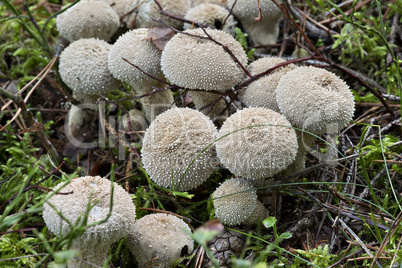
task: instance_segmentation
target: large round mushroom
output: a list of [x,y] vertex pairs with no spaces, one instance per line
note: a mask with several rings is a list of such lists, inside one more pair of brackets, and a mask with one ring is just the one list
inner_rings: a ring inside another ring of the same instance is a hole
[[296,156],[298,147],[296,133],[287,119],[277,112],[264,108],[246,108],[231,115],[223,124],[218,134],[218,140],[216,144],[218,157],[223,165],[236,175],[244,178],[257,179],[263,179],[278,173],[283,170],[292,163]]
[[[65,194],[54,194],[43,206],[43,217],[47,227],[53,233],[58,236],[63,236],[71,231],[71,227],[55,210],[55,209],[73,224],[82,224],[89,205],[91,206],[86,222],[88,226],[92,224],[106,219],[110,211],[111,191],[111,183],[108,179],[97,176],[95,177],[87,176],[78,178],[73,180],[63,188],[61,188],[66,182],[59,183],[55,188],[55,192],[64,192]],[[73,239],[71,247],[79,251],[79,257],[70,260],[69,267],[93,267],[93,265],[103,266],[106,261],[109,248],[113,243],[127,234],[128,230],[133,227],[135,219],[135,207],[129,194],[120,186],[114,182],[113,204],[110,216],[106,222],[88,227],[82,235]]]
[[185,191],[190,190],[202,184],[211,175],[214,170],[215,153],[215,145],[209,146],[216,138],[217,132],[216,128],[211,120],[200,112],[189,108],[173,108],[156,117],[147,130],[143,139],[142,156],[142,160],[145,170],[153,181],[158,185],[180,191]]
[[355,107],[353,94],[346,83],[335,74],[323,69],[315,67],[299,67],[287,73],[281,78],[277,88],[277,102],[281,112],[291,123],[295,127],[311,132],[317,135],[324,133],[333,133],[340,130],[345,127],[352,119]]

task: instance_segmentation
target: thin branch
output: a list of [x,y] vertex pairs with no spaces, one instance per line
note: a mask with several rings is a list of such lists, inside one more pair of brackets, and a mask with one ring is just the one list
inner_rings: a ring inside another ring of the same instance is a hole
[[149,77],[162,83],[166,84],[170,86],[172,86],[172,84],[166,81],[160,79],[148,73],[143,70],[138,66],[132,63],[128,60],[125,58],[121,58],[132,66],[139,70],[141,72]]

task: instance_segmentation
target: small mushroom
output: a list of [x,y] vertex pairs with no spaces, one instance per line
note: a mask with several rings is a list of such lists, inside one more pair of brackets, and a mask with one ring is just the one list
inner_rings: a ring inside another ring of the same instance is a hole
[[277,102],[281,112],[291,123],[295,127],[305,130],[317,135],[324,133],[333,133],[340,130],[346,126],[352,119],[355,108],[354,99],[353,95],[348,86],[344,81],[334,74],[326,70],[315,67],[299,67],[287,73],[281,78],[277,88]]
[[[110,211],[111,189],[111,183],[108,179],[97,176],[95,177],[88,176],[75,179],[60,190],[61,186],[65,184],[65,182],[60,183],[55,187],[55,191],[60,191],[66,194],[55,194],[43,205],[43,217],[47,227],[53,233],[58,236],[63,236],[71,231],[71,226],[61,217],[56,213],[55,208],[74,225],[82,223],[84,215],[87,211],[88,205],[92,206],[88,214],[87,223],[88,225],[105,219]],[[88,227],[82,235],[73,239],[72,244],[72,248],[79,251],[79,258],[75,258],[69,261],[69,267],[92,267],[92,265],[102,266],[107,260],[108,251],[111,245],[126,235],[129,229],[133,227],[135,219],[135,207],[129,194],[120,186],[114,182],[113,204],[111,214],[106,222]]]
[[[289,64],[279,68],[268,74],[249,84],[246,88],[242,90],[240,96],[239,96],[247,107],[262,107],[270,109],[275,111],[279,113],[280,111],[276,99],[276,88],[278,84],[281,77],[289,71],[294,69],[297,67],[293,64]],[[285,62],[285,60],[281,58],[275,57],[264,57],[266,58],[261,58],[251,63],[248,68],[251,74],[254,75],[261,73],[281,63]]]
[[71,42],[83,38],[97,38],[108,41],[117,30],[120,24],[119,17],[113,8],[107,3],[100,1],[81,1],[56,17],[56,25],[59,33]]
[[237,176],[253,179],[263,179],[278,173],[283,170],[294,161],[298,149],[296,133],[289,122],[285,117],[278,113],[269,109],[263,108],[246,108],[231,115],[223,124],[218,134],[218,140],[216,144],[218,158],[224,166]]
[[175,261],[182,257],[191,253],[194,247],[194,241],[187,235],[192,231],[185,222],[179,218],[169,214],[157,213],[144,216],[135,222],[127,237],[127,243],[129,248],[135,257],[141,267],[172,267]]
[[121,123],[121,127],[125,130],[134,134],[132,139],[136,142],[140,142],[141,143],[143,136],[143,134],[139,133],[144,131],[148,128],[148,124],[145,118],[145,114],[141,111],[136,109],[133,109],[123,116]]
[[[235,28],[237,23],[227,9],[221,6],[216,4],[205,3],[196,6],[188,10],[188,11],[184,18],[188,20],[193,21],[202,25],[209,28],[221,30],[230,34],[233,35],[235,34]],[[194,25],[188,23],[184,23],[184,29],[192,29]]]
[[263,204],[258,200],[255,208],[251,214],[243,223],[243,224],[248,225],[253,225],[257,224],[267,218],[269,213],[268,212],[268,211]]
[[180,191],[185,191],[190,190],[202,184],[211,175],[215,168],[213,164],[215,157],[215,146],[208,147],[216,138],[217,132],[216,128],[210,119],[198,111],[187,108],[173,108],[156,117],[149,127],[146,131],[143,141],[142,152],[141,151],[143,165],[150,178],[158,185]]
[[216,217],[224,224],[229,226],[238,225],[243,223],[252,216],[253,211],[255,210],[258,202],[257,197],[256,190],[254,190],[251,184],[244,179],[240,178],[232,178],[222,183],[213,193],[213,201]]
[[119,80],[115,79],[108,68],[107,59],[111,45],[102,40],[91,38],[89,39],[80,39],[71,43],[60,55],[59,64],[59,72],[62,80],[72,90],[75,97],[82,102],[94,102],[98,98],[97,94],[106,94],[115,89],[118,89],[121,84]]
[[[229,10],[233,7],[233,13],[242,24],[246,32],[252,40],[255,46],[260,46],[277,43],[275,42],[279,34],[279,23],[282,17],[282,13],[279,7],[278,7],[270,0],[263,0],[259,1],[251,0],[227,0],[227,6]],[[261,13],[260,21],[255,19],[259,17],[258,3],[260,3]]]
[[[174,28],[178,29],[182,29],[183,25],[183,22],[171,18],[167,16],[160,13],[160,9],[156,3],[152,0],[146,0],[142,1],[135,1],[128,5],[125,12],[133,11],[124,18],[129,29],[138,28],[147,28],[161,26],[162,24],[156,21],[162,21],[168,25]],[[190,0],[159,0],[158,2],[162,7],[165,12],[178,17],[184,17],[186,13],[190,8],[191,4]]]
[[[142,95],[153,92],[153,87],[162,87],[166,86],[157,79],[165,81],[160,64],[161,52],[147,36],[148,32],[146,28],[132,30],[120,36],[110,50],[108,57],[108,67],[112,74],[118,79],[131,85],[136,91],[137,95]],[[168,110],[171,106],[174,100],[170,90],[164,90],[140,99],[147,119],[152,122],[155,117],[162,112]],[[145,74],[125,61],[124,59],[137,66],[148,75]]]

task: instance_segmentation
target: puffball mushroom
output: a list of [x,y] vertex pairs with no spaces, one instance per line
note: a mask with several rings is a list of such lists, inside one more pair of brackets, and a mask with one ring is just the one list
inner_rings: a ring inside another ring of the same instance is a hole
[[[241,68],[225,50],[219,45],[210,40],[198,38],[197,36],[206,37],[202,29],[184,30],[184,32],[196,36],[191,36],[181,33],[177,34],[167,42],[161,58],[161,64],[162,70],[168,80],[174,84],[189,89],[194,89],[224,91],[229,89],[242,81],[244,76],[244,72]],[[205,29],[212,38],[224,45],[234,54],[241,64],[245,65],[247,62],[247,57],[240,43],[230,35],[222,31],[214,29]]]
[[[247,107],[262,107],[270,109],[275,111],[280,112],[276,99],[276,88],[278,84],[281,77],[288,72],[296,68],[295,64],[289,64],[274,70],[274,71],[269,74],[262,77],[251,83],[241,92],[240,97]],[[251,63],[248,68],[251,74],[254,75],[261,73],[281,63],[285,62],[285,60],[281,58],[275,57],[264,57],[266,58],[261,58]]]
[[117,30],[120,24],[119,17],[113,8],[107,3],[100,1],[81,1],[61,14],[56,17],[56,25],[59,33],[71,42],[83,38],[97,38],[108,41]]
[[[143,1],[138,1],[132,3],[127,7],[126,12],[129,12],[135,9],[132,13],[126,16],[125,18],[128,28],[132,29],[135,28],[147,28],[161,26],[161,24],[153,20],[153,19],[164,22],[168,25],[174,28],[179,29],[183,28],[183,22],[171,18],[165,15],[161,14],[158,5],[152,0],[145,0]],[[158,1],[165,12],[179,17],[183,17],[191,6],[190,0],[160,0]]]
[[107,59],[111,45],[102,40],[92,38],[90,39],[80,39],[71,43],[67,48],[62,51],[59,60],[59,71],[61,78],[66,85],[78,96],[80,101],[92,100],[97,98],[97,94],[106,94],[114,89],[118,89],[121,84],[121,82],[113,77],[112,73],[108,69]]
[[[112,74],[118,79],[131,85],[136,91],[137,95],[143,95],[152,92],[154,87],[164,87],[165,85],[159,81],[145,74],[122,59],[124,58],[148,74],[160,80],[165,80],[160,66],[161,52],[147,36],[148,32],[146,28],[132,30],[120,36],[112,47],[108,56],[108,67]],[[143,106],[147,118],[150,122],[160,113],[170,108],[174,100],[170,90],[164,90],[153,94],[140,100]]]
[[[218,158],[224,166],[237,176],[253,179],[263,179],[278,173],[283,170],[292,163],[296,156],[298,147],[296,133],[287,119],[277,112],[264,108],[246,108],[231,115],[223,124],[218,134],[218,140],[216,144]],[[259,126],[264,124],[268,126]]]
[[[216,4],[204,3],[189,9],[184,18],[195,22],[201,24],[206,27],[221,30],[230,34],[233,35],[235,34],[235,27],[237,23],[227,9],[223,7]],[[188,23],[184,23],[184,29],[191,29],[194,25]],[[222,25],[224,27],[221,29]]]
[[[276,40],[279,34],[279,23],[282,17],[282,13],[279,7],[278,7],[270,0],[263,0],[259,1],[251,0],[227,0],[227,6],[229,10],[230,10],[234,4],[234,7],[232,11],[236,17],[242,24],[246,33],[250,36],[255,46],[266,45],[276,43]],[[254,19],[258,17],[258,2],[260,3],[261,11],[261,20],[257,21]]]
[[[56,194],[50,197],[47,202],[43,205],[43,218],[49,230],[58,236],[64,236],[71,230],[70,226],[63,218],[58,215],[54,209],[56,209],[73,224],[81,224],[89,203],[92,207],[88,212],[87,225],[106,219],[110,210],[111,190],[111,183],[108,179],[100,177],[85,176],[73,180],[61,189],[65,182],[60,183],[55,187],[55,191],[60,191],[67,194]],[[106,262],[107,258],[108,250],[112,244],[126,235],[127,231],[134,226],[135,216],[135,207],[129,194],[120,186],[114,182],[113,204],[111,214],[106,222],[88,227],[82,235],[73,239],[72,244],[72,248],[78,250],[80,254],[80,259],[72,259],[69,263],[69,267],[92,267],[88,263],[101,266]]]
[[268,211],[262,203],[258,200],[257,201],[256,206],[251,215],[244,220],[243,224],[248,225],[252,225],[257,224],[260,222],[261,222],[268,217]]
[[127,237],[127,243],[129,248],[135,257],[141,267],[171,267],[177,259],[181,257],[183,253],[187,255],[193,251],[194,245],[194,241],[187,235],[192,231],[184,221],[177,217],[169,214],[159,213],[153,214],[147,215],[136,221]]
[[327,132],[333,133],[345,127],[352,119],[355,107],[353,95],[348,86],[344,81],[334,74],[326,70],[315,67],[299,67],[287,73],[281,78],[277,88],[277,102],[282,114],[290,121],[293,126],[310,132],[318,135]]
[[[217,121],[219,122],[224,121],[221,119],[226,119],[228,115],[228,109],[225,110],[226,106],[227,106],[225,101],[223,98],[218,101],[217,100],[220,96],[220,95],[212,93],[201,91],[191,91],[190,94],[196,109],[201,111],[204,115],[205,114],[215,122]],[[212,105],[200,110],[200,109],[210,104]]]
[[238,225],[243,223],[251,216],[257,205],[257,195],[251,184],[244,179],[240,178],[233,178],[225,181],[214,191],[213,196],[213,203],[215,210],[215,214],[218,219],[224,224],[230,226]]
[[219,5],[225,7],[226,7],[227,3],[227,0],[191,0],[191,7],[194,7],[204,3],[207,3]]
[[156,117],[147,130],[145,134],[141,153],[143,165],[150,178],[158,185],[180,191],[185,191],[190,190],[202,184],[214,172],[214,167],[211,162],[215,160],[215,149],[213,145],[208,147],[216,138],[217,132],[216,128],[211,120],[200,112],[189,108],[173,108]]

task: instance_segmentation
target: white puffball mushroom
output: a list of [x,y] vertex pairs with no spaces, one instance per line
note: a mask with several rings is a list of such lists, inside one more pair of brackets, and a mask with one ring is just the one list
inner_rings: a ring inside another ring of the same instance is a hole
[[[215,161],[216,154],[214,146],[206,147],[216,139],[217,131],[212,121],[206,116],[200,112],[189,108],[173,108],[156,117],[147,130],[145,134],[141,153],[144,168],[152,180],[158,185],[179,191],[186,191],[195,188],[203,183],[211,175],[215,168],[212,162]],[[188,167],[192,162],[192,166]],[[201,151],[207,148],[204,152]]]
[[56,25],[59,33],[71,42],[83,38],[97,38],[108,41],[117,30],[120,24],[119,17],[113,8],[108,4],[102,1],[81,1],[61,14],[56,17]]
[[215,214],[218,219],[225,225],[232,226],[241,224],[247,220],[255,209],[257,205],[257,195],[251,184],[244,179],[240,178],[233,178],[225,181],[214,191],[213,196],[213,202],[215,210]]
[[[204,115],[205,114],[215,122],[220,122],[227,118],[228,114],[228,109],[226,109],[226,103],[223,98],[218,101],[217,100],[220,96],[220,95],[203,91],[191,91],[190,94],[196,109],[201,111]],[[200,109],[208,105],[209,106],[201,110]]]
[[252,179],[263,179],[274,175],[283,170],[294,161],[298,149],[296,133],[289,122],[285,117],[278,113],[269,109],[263,108],[246,108],[231,115],[223,124],[218,134],[219,139],[216,144],[218,158],[224,166],[237,176]]
[[62,51],[59,60],[59,72],[62,80],[76,95],[81,96],[81,100],[86,98],[81,95],[87,95],[91,99],[98,94],[106,94],[115,89],[118,89],[121,84],[119,80],[115,79],[108,68],[107,59],[111,45],[102,40],[92,38],[90,39],[80,39],[71,43],[67,48]]
[[[247,107],[262,107],[270,109],[275,111],[280,112],[276,99],[276,88],[278,84],[281,77],[289,71],[294,69],[297,67],[293,64],[289,64],[282,67],[277,68],[272,72],[264,76],[249,84],[246,88],[242,90],[240,96],[239,96]],[[252,75],[255,75],[263,72],[281,63],[285,62],[285,60],[281,58],[275,57],[264,57],[266,58],[261,58],[253,62],[249,65],[248,69]]]
[[164,77],[162,72],[160,63],[161,57],[161,51],[154,45],[152,41],[147,38],[148,29],[144,28],[131,30],[120,36],[111,47],[108,57],[108,67],[114,77],[124,82],[130,84],[133,88],[148,89],[160,82],[145,74],[124,60],[123,58],[140,68],[145,72],[159,79],[164,80]]
[[[161,69],[160,61],[161,57],[161,51],[156,47],[152,41],[147,38],[148,29],[142,28],[132,30],[119,37],[111,49],[108,58],[108,67],[112,74],[118,79],[131,85],[135,90],[138,96],[152,92],[154,87],[161,88],[167,86],[156,79],[164,81],[165,79]],[[142,105],[147,119],[151,122],[159,114],[169,109],[173,103],[173,97],[170,90],[164,90],[140,99]],[[145,74],[127,62],[122,59],[126,59],[138,67],[149,75]]]
[[187,234],[192,232],[188,225],[181,219],[173,215],[161,213],[147,215],[136,221],[134,225],[131,229],[127,237],[127,243],[129,248],[135,257],[141,267],[172,267],[175,261],[181,257],[183,257],[182,254],[189,255],[193,250],[194,246],[194,242]]
[[[87,225],[106,219],[110,210],[111,190],[111,183],[108,179],[100,177],[85,176],[73,180],[61,189],[65,182],[60,183],[55,187],[55,191],[59,191],[66,194],[56,194],[49,198],[47,202],[43,205],[43,217],[47,227],[53,233],[58,236],[64,236],[71,230],[69,224],[61,217],[57,213],[54,209],[55,208],[66,218],[73,224],[81,224],[88,207],[88,202],[92,207],[88,212]],[[113,200],[113,204],[110,216],[106,222],[88,227],[82,235],[73,239],[72,244],[72,248],[79,251],[79,258],[75,258],[69,261],[69,267],[92,267],[88,263],[101,266],[106,262],[108,251],[111,245],[127,234],[128,230],[133,227],[135,219],[135,206],[131,199],[130,195],[120,186],[116,183],[113,183],[114,187]]]
[[[210,40],[202,39],[197,37],[179,33],[168,41],[162,54],[161,61],[162,70],[168,80],[179,86],[190,89],[225,91],[236,85],[242,81],[244,77],[244,73],[240,66],[233,59],[222,47]],[[240,43],[230,35],[222,31],[214,29],[205,29],[210,36],[217,41],[228,47],[243,66],[247,63],[247,57]],[[206,36],[202,29],[194,29],[192,30],[186,30],[183,32],[193,35],[204,37]]]
[[[201,4],[190,9],[189,9],[184,18],[188,20],[193,21],[202,25],[209,28],[221,30],[230,34],[233,35],[235,34],[235,28],[237,23],[227,9],[223,7],[216,4],[204,3],[206,4]],[[193,28],[193,25],[189,23],[184,23],[183,29],[189,29]]]
[[[136,9],[132,13],[126,16],[124,20],[125,20],[129,29],[138,28],[143,28],[160,27],[163,25],[151,19],[153,19],[164,22],[168,25],[174,28],[178,29],[182,29],[183,25],[183,22],[171,18],[165,15],[161,14],[158,5],[152,0],[146,0],[142,1],[139,1],[132,3],[126,8],[126,12]],[[159,2],[162,7],[164,11],[172,15],[180,17],[184,17],[186,13],[190,8],[191,4],[190,0],[159,0]]]
[[277,102],[282,114],[290,121],[293,126],[310,132],[318,135],[326,132],[333,133],[340,130],[345,127],[352,119],[355,108],[354,97],[347,84],[335,74],[323,69],[315,67],[299,67],[287,73],[281,78],[277,88]]
[[[258,17],[258,1],[252,0],[237,0],[232,12],[236,17],[242,24],[246,32],[252,40],[255,46],[266,45],[276,43],[279,33],[279,23],[282,17],[282,13],[279,7],[278,7],[270,0],[260,0],[261,14],[261,20],[257,21],[254,19]],[[235,0],[227,0],[227,8],[230,10],[235,2]]]

